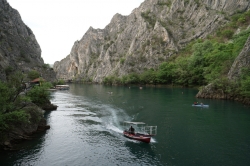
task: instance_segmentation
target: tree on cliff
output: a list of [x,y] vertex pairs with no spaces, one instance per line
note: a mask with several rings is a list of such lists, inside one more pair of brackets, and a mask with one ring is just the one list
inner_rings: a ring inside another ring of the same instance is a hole
[[41,86],[37,86],[31,89],[29,92],[25,93],[26,90],[23,81],[25,77],[25,75],[19,72],[15,72],[17,73],[13,73],[7,77],[7,82],[2,82],[0,81],[0,116],[0,140],[1,140],[4,134],[3,133],[11,129],[11,126],[18,124],[26,123],[30,123],[30,120],[31,116],[30,112],[33,112],[33,114],[37,114],[38,118],[40,113],[26,109],[26,107],[32,105],[31,101],[32,102],[38,105],[41,105],[45,103],[50,99],[50,95],[48,91],[46,91],[49,85],[48,84],[44,84]]
[[25,86],[23,82],[24,78],[24,76],[22,73],[18,72],[15,73],[8,77],[7,82],[1,82],[0,80],[0,93],[1,91],[0,99],[0,103],[1,103],[0,107],[0,111],[2,114],[12,112],[18,110],[20,110],[28,104],[26,103],[30,101],[30,100],[27,96],[23,95],[19,95],[24,91],[25,87]]
[[40,106],[44,104],[49,101],[50,97],[49,91],[45,91],[52,85],[49,83],[42,83],[41,86],[35,86],[30,90],[26,93],[26,89],[25,85],[23,81],[25,77],[25,75],[19,72],[15,72],[17,73],[12,74],[8,77],[7,82],[1,82],[0,80],[0,94],[1,92],[0,99],[0,104],[1,102],[0,109],[0,113],[2,114],[9,113],[14,111],[18,111],[25,107],[28,103],[32,102]]
[[51,85],[50,83],[43,83],[39,86],[34,86],[27,94],[28,97],[30,98],[31,102],[35,103],[36,105],[41,106],[46,103],[49,102],[50,98],[50,93],[46,90],[48,89],[52,86]]

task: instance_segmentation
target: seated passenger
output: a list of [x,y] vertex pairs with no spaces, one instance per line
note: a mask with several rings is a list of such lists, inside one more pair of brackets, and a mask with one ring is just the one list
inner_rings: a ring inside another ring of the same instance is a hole
[[135,129],[131,126],[129,129],[129,133],[134,134],[135,132],[134,133]]

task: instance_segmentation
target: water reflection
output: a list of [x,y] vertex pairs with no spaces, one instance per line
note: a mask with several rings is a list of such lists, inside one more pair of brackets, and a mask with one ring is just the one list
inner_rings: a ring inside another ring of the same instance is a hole
[[1,152],[0,159],[0,165],[6,166],[21,165],[35,165],[36,161],[39,160],[39,159],[43,152],[43,147],[45,146],[46,134],[49,131],[42,131],[44,132],[40,132],[33,135],[31,140],[28,140],[23,142],[17,146],[17,149],[21,149],[19,151],[3,152]]

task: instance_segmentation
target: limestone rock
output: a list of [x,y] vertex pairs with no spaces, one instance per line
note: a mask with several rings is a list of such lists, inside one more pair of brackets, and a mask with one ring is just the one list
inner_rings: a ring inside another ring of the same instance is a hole
[[41,73],[43,77],[47,80],[52,81],[56,79],[55,74],[53,70],[44,68],[44,62],[41,56],[41,49],[32,31],[28,26],[24,24],[18,11],[12,8],[6,0],[0,0],[0,80],[6,80],[6,75],[5,70],[11,67],[13,70],[20,71],[27,73],[31,70],[35,70]]
[[131,14],[127,16],[123,16],[119,14],[115,14],[110,23],[103,29],[95,29],[91,27],[84,35],[81,40],[75,42],[69,55],[62,60],[55,63],[54,68],[58,79],[70,79],[89,80],[101,83],[106,76],[114,75],[119,77],[133,72],[140,73],[146,69],[157,68],[162,61],[167,61],[169,57],[177,52],[193,40],[199,38],[204,38],[208,35],[213,33],[219,27],[227,23],[226,17],[239,11],[244,11],[249,9],[250,3],[248,0],[187,0],[145,0],[139,7],[133,10]]
[[249,37],[246,42],[243,49],[239,55],[235,60],[228,74],[228,78],[232,80],[232,79],[236,79],[240,77],[241,69],[245,67],[250,67],[250,37]]

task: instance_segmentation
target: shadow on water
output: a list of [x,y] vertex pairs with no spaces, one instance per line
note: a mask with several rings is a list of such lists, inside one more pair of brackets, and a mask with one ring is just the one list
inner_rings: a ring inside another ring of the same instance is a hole
[[[47,131],[42,131],[44,132],[40,132],[33,135],[31,140],[25,141],[19,144],[17,147],[19,149],[18,151],[14,151],[2,152],[0,156],[0,165],[6,166],[19,165],[32,165],[33,161],[31,160],[34,160],[35,161],[42,152],[42,148],[44,145],[46,135]],[[27,160],[23,160],[26,158],[27,158]],[[32,158],[31,156],[32,154]]]
[[[49,130],[43,131],[42,131],[35,133],[32,135],[30,140],[25,140],[16,145],[17,151],[0,151],[0,165],[3,166],[23,165],[33,165],[35,162],[39,157],[43,150],[43,147],[45,143],[46,138],[46,134],[50,131]],[[50,117],[51,111],[45,111],[44,116],[45,119],[48,119]],[[27,157],[27,161],[22,159],[26,159]],[[31,156],[32,153],[32,158]]]

